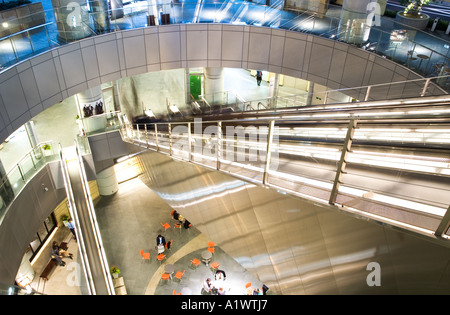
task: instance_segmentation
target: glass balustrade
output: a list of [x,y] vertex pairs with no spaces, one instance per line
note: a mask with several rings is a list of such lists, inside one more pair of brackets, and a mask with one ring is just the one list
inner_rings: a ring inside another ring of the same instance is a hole
[[[75,35],[83,30],[82,38],[117,31],[145,27],[155,24],[220,23],[251,25],[290,30],[310,34],[351,44],[375,53],[409,68],[426,77],[438,77],[447,75],[450,70],[448,59],[450,43],[429,33],[418,30],[411,31],[392,19],[381,17],[379,25],[370,25],[363,20],[361,28],[371,33],[363,43],[354,43],[346,37],[347,33],[340,26],[340,17],[341,7],[329,5],[327,14],[319,14],[305,10],[283,10],[279,5],[267,6],[244,1],[223,1],[173,2],[157,5],[149,5],[143,1],[136,1],[119,10],[109,10],[105,12],[94,11],[89,5],[79,7],[81,17],[79,21],[73,20],[56,20],[55,15],[64,15],[74,9],[62,7],[55,10],[45,11],[46,23],[27,29],[12,33],[0,39],[0,64],[5,68],[39,53],[78,39]],[[13,29],[13,25],[20,25],[20,21],[10,20],[5,27]],[[447,89],[447,78],[437,83]],[[99,21],[106,25],[100,28]],[[106,15],[108,23],[103,23]]]
[[[339,122],[322,120],[320,125],[302,120],[292,120],[274,119],[271,126],[270,120],[254,119],[227,121],[203,121],[199,119],[192,122],[180,122],[132,125],[122,125],[121,132],[124,140],[186,162],[190,162],[231,174],[253,183],[266,185],[283,192],[326,203],[330,202],[338,172],[337,165],[344,162],[342,152],[348,136],[348,126],[345,120]],[[442,193],[449,188],[447,179],[450,174],[450,159],[443,148],[448,148],[450,140],[450,130],[446,123],[436,123],[431,128],[428,121],[411,125],[399,120],[398,124],[368,119],[361,122],[355,130],[350,151],[345,159],[346,168],[339,180],[340,185],[337,191],[337,198],[331,203],[347,210],[392,221],[398,224],[432,232],[436,230],[448,207],[448,198],[442,198]]]

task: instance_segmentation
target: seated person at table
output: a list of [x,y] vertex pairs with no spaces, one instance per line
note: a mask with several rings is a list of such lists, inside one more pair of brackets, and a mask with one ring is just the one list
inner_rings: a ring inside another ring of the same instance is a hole
[[160,234],[159,234],[156,239],[156,242],[157,246],[162,245],[164,245],[165,247],[166,242],[164,237]]
[[211,280],[212,279],[208,278],[204,280],[202,286],[203,286],[203,290],[207,293],[212,293],[212,290],[216,288],[212,285]]
[[173,219],[178,220],[179,220],[179,213],[175,210],[173,214]]
[[220,280],[224,281],[226,279],[226,275],[224,271],[222,270],[217,270],[215,274],[215,280],[218,281],[216,280]]

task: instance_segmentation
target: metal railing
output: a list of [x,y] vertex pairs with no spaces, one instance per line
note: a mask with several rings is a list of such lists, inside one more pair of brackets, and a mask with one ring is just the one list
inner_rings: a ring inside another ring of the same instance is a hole
[[[329,117],[297,119],[293,118],[271,117],[236,120],[204,121],[197,119],[193,121],[134,125],[122,124],[121,133],[124,140],[144,148],[158,152],[186,162],[193,163],[232,175],[246,181],[265,186],[312,200],[333,205],[343,210],[428,235],[448,238],[447,229],[437,228],[449,223],[445,215],[448,208],[448,198],[437,200],[430,197],[450,188],[450,159],[447,154],[450,147],[450,115],[435,116],[422,113],[419,120],[417,116],[393,113],[388,118],[376,118],[375,114],[362,118],[355,118],[350,114],[340,118]],[[428,184],[419,192],[409,183],[410,178],[419,178]],[[437,123],[434,128],[429,127],[433,120]],[[395,191],[388,187],[396,186]]]

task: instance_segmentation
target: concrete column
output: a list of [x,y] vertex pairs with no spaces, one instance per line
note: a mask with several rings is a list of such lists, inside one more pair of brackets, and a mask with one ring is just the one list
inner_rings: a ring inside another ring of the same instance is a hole
[[81,0],[52,0],[52,4],[56,21],[58,32],[57,40],[61,42],[70,42],[85,38],[91,35],[89,16],[87,10],[85,1]]
[[123,4],[122,0],[111,0],[110,2],[112,11],[111,14],[111,19],[114,20],[120,18],[122,18],[124,15]]
[[207,97],[208,102],[212,105],[216,104],[218,105],[222,105],[225,99],[224,96],[224,77],[223,68],[205,68],[205,94]]
[[38,138],[33,121],[28,121],[25,125],[25,129],[27,133],[28,138],[30,142],[31,147],[33,148],[37,146],[39,142]]
[[[86,90],[76,95],[78,106],[78,111],[81,115],[80,114],[82,125],[82,127],[86,133],[103,130],[107,127],[107,122],[106,115],[98,115],[105,112],[105,107],[103,101],[101,86],[99,86]],[[86,105],[86,107],[91,107],[92,111],[92,115],[87,117],[86,118],[84,109]],[[99,111],[95,105],[102,103],[102,111]]]
[[93,19],[94,27],[94,29],[97,34],[109,32],[110,28],[110,22],[109,18],[108,13],[109,8],[108,3],[106,0],[91,0],[90,3],[91,11]]
[[365,43],[368,40],[372,23],[372,16],[368,13],[375,12],[374,8],[378,5],[377,0],[360,0],[356,1],[352,0],[345,0],[342,8],[338,34],[338,38],[348,43],[359,44]]
[[306,105],[312,105],[313,100],[314,88],[314,82],[310,81],[309,80],[308,92]]
[[114,167],[110,167],[102,171],[97,174],[97,184],[99,192],[100,195],[105,196],[111,195],[117,192],[118,190],[118,181],[115,172]]
[[189,68],[185,68],[185,104],[189,104],[191,103],[190,88],[190,70]]
[[277,106],[277,99],[279,87],[279,74],[277,73],[276,72],[274,76],[270,78],[269,87],[269,97],[272,98],[271,106],[269,107],[273,108],[276,108]]

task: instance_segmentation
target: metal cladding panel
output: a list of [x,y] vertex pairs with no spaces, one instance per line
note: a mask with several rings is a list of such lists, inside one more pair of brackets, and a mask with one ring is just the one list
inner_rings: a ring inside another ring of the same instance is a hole
[[[138,155],[144,170],[144,179],[149,187],[245,268],[277,294],[429,294],[450,294],[450,274],[448,270],[450,251],[448,247],[408,233],[338,211],[333,207],[294,197],[240,180],[227,174],[190,163],[177,161],[167,156],[152,151]],[[375,283],[376,278],[380,280],[379,285]],[[380,268],[372,267],[373,262]]]

